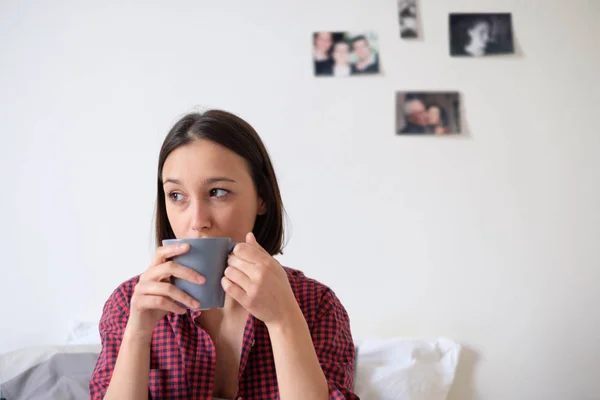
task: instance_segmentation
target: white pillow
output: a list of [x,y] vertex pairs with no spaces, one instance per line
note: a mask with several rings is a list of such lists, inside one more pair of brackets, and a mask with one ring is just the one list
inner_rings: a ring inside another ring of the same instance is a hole
[[89,322],[73,320],[69,322],[68,329],[67,340],[66,345],[84,345],[101,344],[101,339],[99,333],[98,322]]
[[454,380],[460,352],[460,345],[452,340],[441,338],[432,342],[399,338],[390,339],[367,339],[356,343],[358,348],[354,392],[361,398],[372,400],[445,400]]

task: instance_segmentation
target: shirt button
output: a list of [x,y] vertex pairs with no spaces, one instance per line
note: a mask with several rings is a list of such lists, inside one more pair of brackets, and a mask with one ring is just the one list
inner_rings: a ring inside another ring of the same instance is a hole
[[[255,344],[255,340],[253,340],[251,344],[252,348]],[[242,398],[238,399],[239,400]]]
[[243,400],[242,397],[238,397],[238,399],[236,400]]

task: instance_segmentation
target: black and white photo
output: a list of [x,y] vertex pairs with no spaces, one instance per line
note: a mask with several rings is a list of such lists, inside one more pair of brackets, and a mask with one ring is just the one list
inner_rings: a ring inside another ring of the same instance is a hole
[[450,26],[450,52],[452,56],[480,57],[489,55],[510,54],[514,53],[513,35],[512,28],[512,18],[510,13],[480,13],[458,14],[450,14],[449,20]]
[[414,39],[419,37],[418,30],[418,16],[416,0],[398,0],[399,23],[400,29],[400,37],[404,39]]

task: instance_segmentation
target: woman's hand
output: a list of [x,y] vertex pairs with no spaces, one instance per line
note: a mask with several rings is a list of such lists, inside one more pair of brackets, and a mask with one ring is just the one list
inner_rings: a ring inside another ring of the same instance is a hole
[[281,265],[265,250],[259,245],[253,233],[248,233],[246,237],[246,243],[241,243],[236,246],[228,259],[228,266],[221,282],[225,292],[238,302],[250,313],[268,326],[282,323],[285,318],[290,315],[296,315],[299,307],[288,280],[287,274]]
[[186,309],[174,302],[177,301],[191,308],[199,308],[199,302],[173,285],[170,277],[178,277],[197,284],[205,284],[205,277],[192,270],[168,260],[173,257],[188,252],[189,244],[175,244],[169,246],[159,247],[149,268],[141,275],[131,298],[130,315],[126,330],[131,334],[145,338],[150,339],[153,331],[158,322],[169,312],[180,314],[186,313]]

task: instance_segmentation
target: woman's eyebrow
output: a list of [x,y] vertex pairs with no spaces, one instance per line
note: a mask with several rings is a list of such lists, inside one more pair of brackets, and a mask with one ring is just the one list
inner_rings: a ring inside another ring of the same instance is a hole
[[[208,185],[213,184],[219,182],[227,182],[236,183],[236,181],[230,178],[226,177],[212,177],[206,179],[201,182],[202,185]],[[178,179],[172,178],[168,178],[163,181],[163,185],[167,185],[165,184],[170,183],[181,185],[181,181]]]
[[166,185],[167,183],[171,183],[179,185],[181,184],[181,181],[177,179],[171,178],[167,178],[167,179],[163,181],[163,185]]

